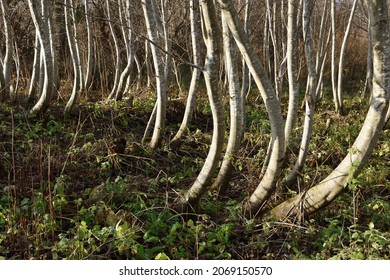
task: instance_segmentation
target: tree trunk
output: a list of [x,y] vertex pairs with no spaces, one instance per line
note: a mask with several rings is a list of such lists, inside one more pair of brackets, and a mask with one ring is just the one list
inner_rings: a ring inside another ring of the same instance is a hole
[[228,143],[221,167],[215,182],[212,187],[214,189],[218,189],[220,195],[223,195],[227,189],[236,158],[237,153],[239,149],[243,133],[244,127],[242,126],[243,122],[243,100],[240,89],[239,77],[236,59],[235,58],[235,43],[231,35],[223,14],[221,17],[222,21],[223,39],[225,62],[225,66],[227,73],[230,101],[230,130]]
[[[153,149],[157,148],[160,145],[165,127],[166,110],[167,102],[167,90],[165,69],[163,61],[163,56],[161,51],[158,47],[160,42],[157,31],[157,27],[158,17],[153,7],[156,6],[155,0],[142,0],[142,4],[146,23],[149,40],[153,58],[156,79],[157,95],[157,106],[155,119],[155,123],[153,133],[150,143],[150,147]],[[154,117],[152,115],[151,119]]]
[[87,91],[92,86],[93,80],[93,71],[95,62],[94,51],[94,41],[91,24],[91,18],[89,6],[90,5],[90,1],[88,0],[84,0],[84,9],[86,25],[87,33],[87,54],[86,69],[84,77],[84,87]]
[[125,68],[121,74],[116,92],[115,99],[117,101],[121,100],[125,91],[127,87],[127,83],[131,73],[134,61],[134,35],[132,29],[131,13],[130,0],[126,0],[126,5],[121,5],[123,8],[125,16],[125,20],[124,23],[126,27],[124,31],[124,36],[125,44],[127,48],[127,64]]
[[286,120],[285,133],[285,137],[286,145],[288,145],[289,141],[292,131],[296,124],[297,117],[298,111],[298,86],[297,71],[298,67],[297,60],[297,42],[298,38],[297,33],[297,8],[298,0],[289,0],[288,6],[287,41],[287,68],[289,88],[289,100],[288,111]]
[[368,112],[361,130],[349,152],[335,170],[317,185],[302,193],[282,203],[270,211],[270,215],[279,221],[288,218],[293,220],[297,218],[302,219],[304,215],[310,214],[331,203],[345,188],[352,179],[357,176],[371,155],[373,150],[376,145],[385,122],[386,114],[389,110],[390,90],[390,39],[388,30],[389,22],[388,8],[386,0],[373,0],[368,2],[371,20],[371,24],[370,28],[372,33],[373,49],[373,61],[374,65],[373,74],[373,91],[372,98]]
[[113,3],[113,1],[106,0],[107,12],[108,22],[112,38],[113,38],[115,53],[115,71],[114,80],[113,84],[112,89],[108,98],[112,100],[115,96],[117,90],[118,84],[120,78],[122,66],[120,54],[120,51],[119,40],[115,31],[113,20],[111,13],[111,10],[110,3]]
[[287,185],[290,186],[296,179],[299,173],[302,169],[306,160],[309,147],[314,119],[314,115],[316,103],[317,79],[316,66],[315,57],[313,53],[313,43],[311,27],[311,15],[313,8],[313,4],[311,0],[304,0],[303,5],[303,33],[306,62],[308,69],[308,90],[305,99],[305,107],[306,109],[302,137],[301,146],[300,146],[298,158],[293,169],[287,177]]
[[281,172],[281,165],[284,159],[285,151],[284,123],[282,117],[280,103],[272,86],[271,82],[259,60],[251,46],[240,22],[231,0],[219,0],[220,5],[225,18],[231,32],[241,53],[245,59],[249,69],[254,79],[264,101],[268,114],[270,120],[272,137],[271,142],[272,147],[271,151],[270,162],[264,176],[256,189],[244,206],[244,211],[247,216],[253,216],[257,214],[275,188],[276,184]]
[[199,4],[199,0],[190,0],[190,11],[191,33],[192,46],[193,58],[193,64],[199,67],[194,67],[192,71],[192,76],[185,110],[183,120],[180,127],[178,131],[170,143],[171,147],[179,148],[181,143],[182,139],[189,128],[190,123],[192,119],[195,106],[196,96],[196,92],[198,87],[199,79],[201,74],[200,63],[201,65],[200,56],[200,36],[201,30],[200,25]]
[[340,105],[340,112],[338,113],[345,114],[344,110],[343,99],[343,73],[345,54],[346,50],[347,42],[350,32],[352,24],[352,22],[356,9],[358,0],[354,0],[347,27],[344,36],[340,51],[339,65],[338,72],[338,77],[337,94],[338,102]]
[[218,88],[218,74],[220,54],[220,47],[221,37],[218,26],[215,8],[212,0],[201,0],[200,3],[203,16],[204,33],[204,37],[207,49],[204,71],[203,72],[205,79],[206,86],[213,118],[213,133],[212,142],[210,146],[209,152],[202,169],[194,183],[191,187],[176,203],[176,207],[180,210],[184,212],[188,211],[195,207],[199,200],[209,187],[210,181],[219,161],[222,151],[224,139],[224,125],[223,110],[220,92]]
[[43,66],[40,70],[44,79],[42,88],[40,90],[40,98],[30,111],[31,114],[41,113],[47,110],[50,104],[53,90],[53,75],[54,71],[53,66],[53,55],[51,47],[51,43],[50,38],[52,37],[49,33],[50,31],[47,19],[50,15],[48,9],[48,0],[42,0],[38,1],[28,0],[28,4],[32,17],[40,43],[41,53],[43,64]]
[[4,58],[2,62],[2,77],[3,81],[0,83],[4,85],[0,90],[0,101],[3,101],[9,99],[11,94],[13,94],[11,91],[11,71],[13,59],[13,49],[14,45],[13,38],[13,32],[12,27],[10,23],[9,17],[8,2],[10,0],[2,0],[0,3],[2,13],[4,33],[5,37],[5,54]]
[[78,42],[76,37],[75,28],[76,27],[74,10],[75,8],[73,4],[73,0],[64,0],[64,12],[66,32],[72,61],[74,78],[74,82],[72,92],[70,97],[66,105],[65,110],[65,115],[68,115],[75,104],[79,94],[82,89],[84,85],[82,76],[83,72],[81,70],[81,63],[80,59]]

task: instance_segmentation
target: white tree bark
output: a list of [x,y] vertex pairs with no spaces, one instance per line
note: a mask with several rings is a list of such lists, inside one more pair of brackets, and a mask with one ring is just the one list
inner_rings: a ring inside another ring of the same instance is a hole
[[362,128],[354,143],[346,156],[336,169],[317,185],[302,193],[282,203],[270,211],[270,215],[278,220],[302,218],[303,215],[312,213],[332,202],[355,176],[357,176],[369,158],[377,143],[381,131],[385,123],[386,114],[389,110],[390,90],[390,39],[388,29],[389,23],[388,6],[386,0],[368,0],[371,20],[371,27],[373,46],[373,56],[374,68],[373,91],[371,103]]
[[231,0],[219,0],[222,12],[239,49],[245,60],[264,101],[268,114],[270,120],[272,137],[271,141],[272,145],[270,160],[266,171],[260,183],[243,207],[247,216],[253,216],[257,214],[273,191],[281,172],[281,165],[283,161],[285,152],[284,122],[282,117],[280,103],[272,86],[271,82],[253,49],[247,37],[239,20]]
[[80,59],[80,55],[76,31],[76,22],[75,15],[74,11],[75,7],[72,0],[64,0],[64,12],[66,32],[71,56],[72,60],[74,79],[73,87],[71,95],[65,107],[65,115],[69,114],[71,110],[75,104],[81,90],[82,91],[84,86],[83,77],[83,73]]
[[9,99],[11,94],[13,94],[11,91],[11,71],[13,59],[14,46],[13,33],[12,27],[9,18],[9,13],[8,4],[9,0],[2,0],[0,3],[2,14],[3,26],[4,30],[3,30],[5,37],[5,55],[2,64],[2,74],[3,82],[2,80],[3,87],[1,88],[0,99],[4,100]]
[[200,0],[204,30],[204,37],[207,49],[204,71],[203,72],[205,79],[206,86],[213,118],[213,131],[212,142],[206,159],[202,169],[194,183],[191,187],[176,203],[176,207],[182,211],[188,211],[195,207],[199,200],[209,187],[210,181],[219,161],[222,151],[224,139],[224,126],[223,109],[221,99],[221,95],[218,86],[218,74],[220,54],[220,47],[221,37],[218,29],[215,7],[212,0]]
[[296,124],[297,117],[298,111],[298,89],[298,78],[297,71],[298,67],[297,58],[297,42],[298,38],[297,33],[297,10],[298,0],[289,0],[288,3],[287,43],[287,68],[289,88],[289,100],[288,111],[286,119],[285,133],[285,137],[286,145],[288,145],[289,141],[292,131]]
[[115,53],[115,72],[114,77],[113,86],[108,98],[112,100],[115,96],[117,89],[120,77],[122,70],[122,65],[121,61],[120,52],[119,40],[117,35],[115,31],[112,15],[110,3],[113,3],[113,1],[106,0],[107,13],[108,21],[109,26],[112,38],[113,38]]
[[221,17],[222,21],[223,40],[225,63],[225,67],[228,81],[230,109],[230,127],[229,138],[226,150],[220,170],[216,179],[212,187],[214,189],[218,189],[220,195],[223,195],[227,190],[233,167],[236,160],[236,155],[239,149],[244,130],[243,123],[243,117],[244,113],[243,111],[244,105],[242,104],[244,100],[241,94],[241,90],[239,80],[239,75],[237,66],[237,62],[235,58],[235,43],[230,32],[223,13]]
[[[158,47],[160,42],[157,30],[158,17],[153,7],[156,6],[155,0],[142,0],[142,3],[147,29],[154,65],[156,79],[157,95],[157,105],[154,128],[152,138],[150,142],[150,146],[152,149],[156,148],[161,144],[163,132],[165,128],[166,109],[167,99],[167,90],[165,69],[163,61],[163,55],[161,51]],[[151,121],[154,117],[152,113]]]
[[201,65],[200,56],[200,40],[201,34],[199,8],[199,0],[190,0],[190,11],[191,33],[192,50],[193,60],[193,64],[199,67],[194,67],[192,71],[192,76],[189,90],[187,100],[186,107],[183,118],[182,122],[179,129],[170,144],[173,147],[178,148],[184,136],[189,128],[190,122],[191,122],[195,106],[196,96],[196,92],[198,87],[199,79],[201,74],[200,63]]
[[337,92],[337,96],[338,102],[340,105],[340,111],[339,113],[343,114],[344,112],[343,97],[343,75],[344,61],[346,53],[347,42],[350,32],[352,24],[353,18],[354,17],[358,1],[354,0],[347,26],[342,43],[340,51],[339,63],[338,67]]
[[287,177],[287,185],[290,185],[294,182],[305,163],[309,147],[314,119],[314,115],[316,102],[317,82],[316,64],[314,52],[311,25],[311,15],[313,8],[313,2],[310,0],[303,0],[303,33],[306,62],[308,69],[308,91],[305,97],[305,117],[301,144],[297,160],[293,169]]
[[127,64],[122,72],[119,80],[115,98],[116,102],[117,101],[121,100],[127,88],[127,84],[131,73],[134,62],[134,36],[132,28],[131,11],[130,0],[126,0],[126,4],[119,5],[124,12],[124,17],[125,19],[123,23],[125,27],[123,33],[126,47],[127,57]]
[[89,5],[90,5],[90,1],[88,0],[84,0],[84,9],[86,25],[87,33],[87,53],[86,70],[84,76],[84,88],[88,90],[92,85],[93,79],[93,73],[95,61],[94,52],[94,39],[91,24],[91,17]]
[[51,100],[53,89],[53,75],[54,71],[53,66],[53,55],[51,46],[51,42],[50,38],[52,38],[49,33],[50,31],[47,19],[50,16],[48,8],[48,0],[40,0],[38,1],[28,0],[28,4],[40,43],[42,62],[43,66],[40,70],[43,78],[43,85],[40,91],[40,98],[30,111],[31,114],[39,113],[43,112],[48,109]]

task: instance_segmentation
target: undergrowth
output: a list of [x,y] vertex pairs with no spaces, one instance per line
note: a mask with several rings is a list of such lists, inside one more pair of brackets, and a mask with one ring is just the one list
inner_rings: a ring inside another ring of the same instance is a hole
[[[66,119],[61,113],[62,109],[55,105],[43,116],[29,116],[22,107],[0,103],[0,259],[390,259],[390,128],[385,128],[377,148],[367,166],[338,199],[327,208],[297,224],[243,219],[241,211],[242,200],[257,186],[269,139],[270,127],[264,108],[260,101],[250,100],[247,109],[247,128],[231,179],[229,192],[223,198],[210,191],[201,201],[197,214],[187,215],[175,212],[170,206],[179,193],[190,187],[202,167],[211,139],[211,116],[206,102],[199,102],[193,125],[180,150],[176,152],[164,147],[154,152],[140,142],[154,102],[145,103],[136,101],[132,107],[125,102],[111,103],[99,103],[85,102]],[[335,116],[331,110],[331,101],[324,99],[319,102],[309,156],[298,185],[290,189],[280,188],[270,199],[269,207],[317,183],[339,163],[357,135],[364,119],[367,101],[357,97],[350,97],[347,101],[348,116]],[[176,131],[185,105],[171,103],[168,109],[168,124],[165,145]],[[287,173],[295,159],[299,140],[288,150]],[[293,139],[298,137],[301,127],[293,132]]]

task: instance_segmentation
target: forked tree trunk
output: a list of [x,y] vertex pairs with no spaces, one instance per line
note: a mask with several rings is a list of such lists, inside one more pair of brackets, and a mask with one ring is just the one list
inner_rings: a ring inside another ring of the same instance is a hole
[[243,99],[240,93],[239,73],[238,72],[237,63],[235,57],[235,43],[231,35],[223,14],[221,17],[222,21],[223,39],[225,61],[225,65],[228,82],[230,109],[230,127],[229,138],[226,150],[220,170],[216,179],[212,187],[214,189],[218,189],[221,196],[226,192],[237,155],[240,145],[244,129],[243,124]]
[[303,5],[303,33],[306,62],[308,69],[308,91],[305,97],[305,117],[301,143],[297,160],[293,169],[287,177],[287,185],[291,185],[296,179],[299,173],[302,169],[306,160],[312,132],[316,102],[317,82],[317,78],[315,57],[313,53],[313,43],[311,27],[311,15],[313,8],[313,4],[311,0],[304,0]]
[[148,36],[150,41],[150,46],[153,58],[156,80],[157,93],[156,114],[155,116],[151,116],[150,120],[155,119],[153,133],[150,143],[150,147],[153,149],[157,148],[160,145],[165,127],[166,110],[167,102],[167,90],[165,69],[163,61],[163,55],[161,51],[158,47],[160,42],[157,30],[158,17],[153,7],[156,6],[155,0],[142,0],[142,4],[146,23]]
[[203,16],[204,37],[207,49],[204,71],[203,72],[205,79],[206,86],[213,118],[213,131],[212,142],[206,159],[202,169],[194,183],[191,187],[176,203],[176,208],[184,212],[189,211],[195,206],[209,187],[211,179],[219,161],[222,151],[224,139],[224,126],[223,109],[221,99],[221,95],[218,86],[218,74],[220,54],[220,47],[221,37],[218,26],[215,8],[213,0],[200,0],[200,3]]
[[266,171],[260,183],[244,206],[244,211],[247,216],[253,216],[257,214],[273,191],[274,191],[277,181],[280,176],[282,163],[284,158],[285,152],[284,121],[282,117],[280,103],[272,86],[271,82],[253,49],[237,15],[231,0],[219,0],[222,12],[239,49],[245,60],[264,101],[270,121],[271,127],[271,146],[272,144],[270,160]]
[[115,52],[115,71],[113,85],[112,89],[108,98],[112,100],[115,96],[122,69],[122,65],[121,61],[120,52],[119,40],[115,30],[110,3],[111,3],[112,5],[113,1],[106,0],[108,23],[110,30],[111,35],[113,39]]
[[53,90],[53,77],[54,73],[53,64],[53,54],[52,52],[50,38],[52,38],[49,33],[50,31],[47,19],[50,15],[48,9],[48,0],[42,0],[38,1],[28,0],[28,4],[35,27],[39,39],[41,51],[42,62],[42,66],[40,70],[41,75],[43,78],[42,88],[40,90],[40,98],[30,111],[31,114],[41,113],[47,110],[50,104]]
[[126,49],[127,55],[127,64],[121,74],[118,84],[117,90],[115,96],[115,100],[117,101],[121,100],[127,88],[127,84],[131,73],[134,61],[134,36],[132,28],[131,13],[130,0],[126,0],[126,3],[121,5],[120,6],[123,11],[125,20],[124,19],[123,25],[125,26],[123,32],[124,39],[127,50]]
[[74,80],[72,92],[70,97],[66,105],[65,110],[65,115],[69,114],[76,102],[78,97],[84,86],[83,77],[82,78],[83,73],[80,60],[79,49],[76,31],[75,15],[74,11],[75,7],[72,0],[64,0],[64,12],[66,32],[72,61],[73,68]]
[[368,0],[369,8],[373,46],[373,91],[371,103],[362,128],[354,143],[346,156],[333,172],[329,175],[317,185],[302,193],[282,203],[270,211],[270,215],[279,221],[288,218],[293,220],[303,218],[304,215],[310,214],[331,203],[345,188],[352,179],[357,176],[371,155],[376,145],[385,122],[386,114],[389,110],[390,90],[390,39],[388,29],[389,23],[388,6],[386,0]]

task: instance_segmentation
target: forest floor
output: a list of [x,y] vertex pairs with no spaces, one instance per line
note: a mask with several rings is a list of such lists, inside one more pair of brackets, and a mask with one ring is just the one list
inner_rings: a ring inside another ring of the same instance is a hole
[[[179,151],[167,149],[167,144],[177,130],[184,110],[185,99],[169,101],[166,134],[162,148],[153,151],[140,142],[154,103],[149,95],[141,99],[136,99],[132,105],[125,102],[96,102],[83,100],[67,119],[63,115],[63,105],[54,104],[43,116],[30,116],[21,105],[0,104],[0,259],[331,259],[390,259],[390,128],[388,124],[381,136],[378,146],[363,171],[330,206],[296,224],[257,220],[246,220],[241,213],[242,203],[251,191],[257,186],[269,139],[270,127],[262,101],[254,97],[248,101],[246,131],[226,196],[220,197],[210,190],[201,201],[197,213],[190,216],[175,212],[171,207],[173,200],[194,182],[206,157],[211,139],[212,125],[211,113],[204,96],[200,96],[191,129]],[[319,100],[308,160],[296,187],[288,189],[280,185],[266,207],[271,207],[320,181],[334,168],[347,153],[360,129],[366,113],[368,100],[350,96],[346,100],[347,116],[333,115],[331,98]],[[288,151],[288,158],[284,175],[292,168],[300,141],[296,141]],[[293,138],[300,133],[300,127],[294,131]],[[228,126],[228,111],[225,119]]]

